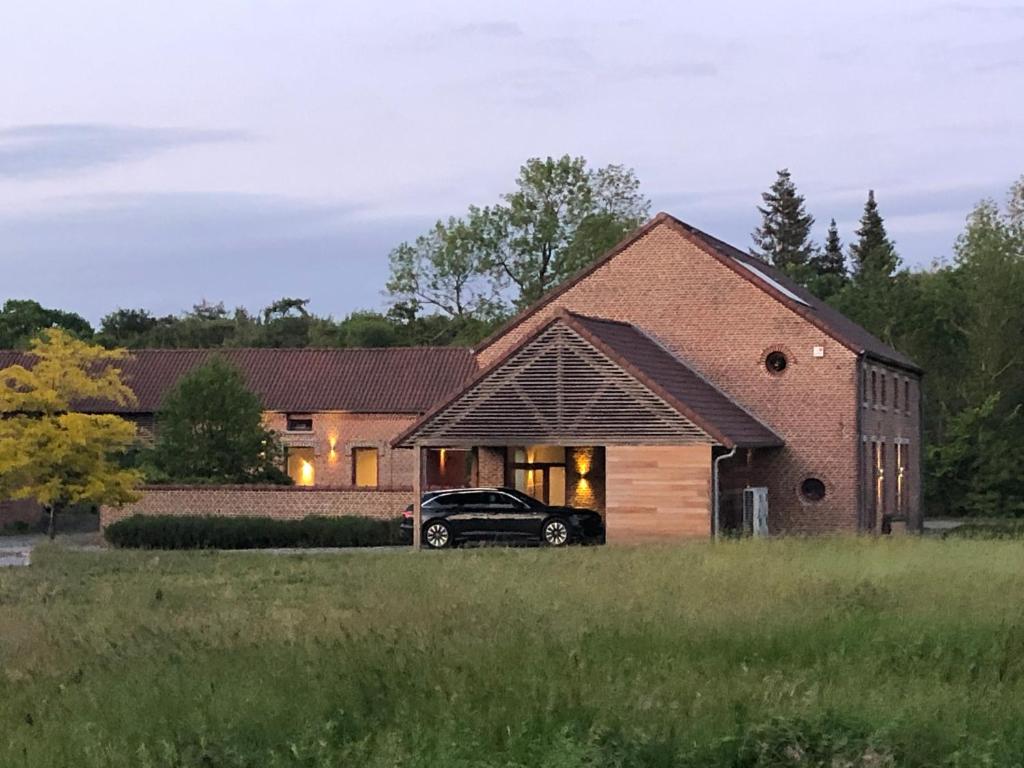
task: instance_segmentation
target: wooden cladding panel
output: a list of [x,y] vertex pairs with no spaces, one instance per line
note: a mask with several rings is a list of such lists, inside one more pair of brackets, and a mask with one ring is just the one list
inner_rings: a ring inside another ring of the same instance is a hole
[[609,543],[632,543],[645,541],[708,537],[710,532],[711,445],[687,445],[683,446],[608,446],[605,453],[606,491],[606,528]]
[[557,323],[482,380],[458,400],[432,417],[417,433],[415,440],[422,445],[492,444],[567,444],[650,443],[712,443],[710,436],[571,329]]

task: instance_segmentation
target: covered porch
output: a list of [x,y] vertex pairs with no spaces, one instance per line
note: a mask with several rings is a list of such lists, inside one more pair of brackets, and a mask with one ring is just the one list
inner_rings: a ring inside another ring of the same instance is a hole
[[[394,442],[399,446],[413,448],[414,536],[418,545],[420,497],[441,478],[465,477],[465,485],[514,487],[548,504],[595,509],[603,514],[609,543],[627,543],[710,536],[714,528],[717,457],[778,447],[781,439],[641,330],[625,323],[562,313],[479,375],[467,387],[427,415]],[[452,471],[449,464],[457,455],[463,469]]]

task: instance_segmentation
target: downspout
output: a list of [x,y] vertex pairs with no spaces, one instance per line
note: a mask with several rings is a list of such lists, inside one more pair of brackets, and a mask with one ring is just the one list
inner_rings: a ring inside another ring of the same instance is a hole
[[729,452],[718,456],[713,459],[712,474],[713,537],[717,540],[720,536],[720,501],[719,478],[720,473],[719,464],[722,460],[731,458],[736,455],[738,448],[734,446]]

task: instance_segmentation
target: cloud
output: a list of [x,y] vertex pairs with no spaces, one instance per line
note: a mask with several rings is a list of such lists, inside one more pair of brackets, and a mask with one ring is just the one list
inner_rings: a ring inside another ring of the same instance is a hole
[[95,321],[117,307],[146,307],[158,313],[178,312],[203,298],[257,309],[284,295],[310,296],[315,311],[342,315],[355,308],[382,308],[382,288],[387,278],[389,250],[426,229],[431,219],[414,217],[383,217],[366,204],[332,204],[274,196],[230,193],[175,193],[84,197],[61,200],[47,208],[23,215],[0,214],[0,262],[4,271],[0,298],[34,298],[49,306],[67,307]]
[[15,126],[0,130],[0,177],[29,179],[78,172],[122,162],[142,159],[164,151],[193,145],[245,141],[251,138],[248,134],[238,131],[160,127],[155,128],[106,124],[39,124]]
[[981,17],[1015,19],[1024,17],[1024,4],[1012,3],[993,4],[966,2],[954,2],[944,4],[940,6],[943,10],[954,13],[968,15],[976,18]]
[[461,37],[515,38],[525,36],[522,28],[515,22],[497,20],[493,21],[472,23],[457,26],[452,29],[452,34]]

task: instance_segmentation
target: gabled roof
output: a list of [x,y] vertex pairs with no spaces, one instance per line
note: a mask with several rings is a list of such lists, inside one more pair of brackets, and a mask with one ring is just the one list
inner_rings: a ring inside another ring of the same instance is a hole
[[542,298],[519,313],[475,347],[478,352],[503,336],[541,308],[554,300],[660,225],[667,226],[802,317],[851,351],[918,373],[922,370],[913,360],[888,345],[808,291],[780,271],[753,256],[666,213],[660,213],[590,265],[546,294]]
[[[150,413],[158,411],[165,397],[181,377],[216,356],[239,368],[266,410],[288,412],[339,411],[366,413],[422,413],[456,389],[476,372],[476,362],[470,350],[456,347],[423,347],[419,348],[331,349],[152,349],[133,351],[130,358],[119,362],[126,382],[136,394],[138,404],[126,407],[83,403],[82,408],[97,412]],[[0,369],[16,364],[31,366],[32,356],[20,352],[0,351]]]
[[757,447],[780,446],[784,442],[774,432],[640,329],[628,323],[567,313],[565,320],[621,366],[625,367],[647,386],[728,447]]
[[[446,435],[458,434],[462,438],[483,436],[463,428],[486,429],[491,437],[526,435],[525,428],[537,430],[536,424],[568,417],[578,433],[558,427],[557,440],[572,440],[582,436],[597,438],[617,434],[667,440],[665,413],[677,422],[676,438],[713,442],[729,447],[767,447],[783,445],[781,438],[641,330],[627,323],[581,316],[564,310],[485,369],[459,391],[424,416],[391,443],[397,446],[428,438],[439,445]],[[616,377],[620,394],[629,395],[621,380],[631,381],[632,391],[643,391],[647,402],[635,412],[649,419],[657,409],[664,409],[663,415],[647,422],[650,434],[640,434],[644,427],[625,427],[632,417],[628,412],[601,412],[600,403],[615,405],[594,392],[578,390],[582,372],[595,367],[585,360],[545,359],[545,345],[556,344],[566,347],[565,339],[552,332],[559,328],[570,330],[577,342],[605,361],[603,379],[610,383]],[[507,370],[515,372],[519,380],[500,381]],[[461,420],[462,424],[446,428],[445,420]]]

